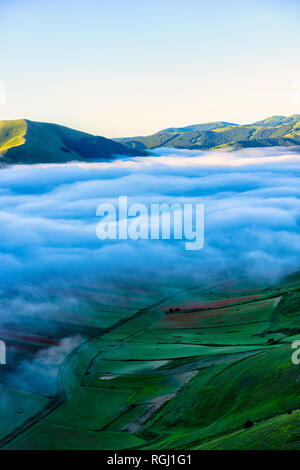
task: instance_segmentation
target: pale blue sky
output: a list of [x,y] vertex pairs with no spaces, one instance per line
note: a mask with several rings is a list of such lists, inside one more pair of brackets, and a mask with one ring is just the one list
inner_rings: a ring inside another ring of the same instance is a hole
[[109,0],[0,0],[0,29],[1,51],[0,80],[5,81],[7,92],[6,104],[0,105],[0,119],[24,118],[58,123],[110,137],[148,134],[163,128],[217,120],[236,122],[252,122],[270,115],[300,113],[300,63],[299,58],[300,36],[300,3],[296,0],[217,0],[213,1],[191,0]]

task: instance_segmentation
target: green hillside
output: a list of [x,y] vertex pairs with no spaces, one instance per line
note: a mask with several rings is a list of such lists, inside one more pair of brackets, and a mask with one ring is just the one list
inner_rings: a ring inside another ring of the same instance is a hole
[[147,155],[147,150],[162,147],[169,147],[181,149],[198,149],[202,150],[215,149],[279,146],[291,146],[300,145],[300,115],[296,114],[290,117],[276,116],[248,125],[240,125],[222,121],[193,125],[184,127],[164,129],[153,135],[128,138],[121,138],[112,140],[71,129],[60,125],[23,120],[0,121],[0,162],[19,164],[50,163],[63,163],[73,161],[84,161],[109,160],[119,155]]
[[17,120],[13,121],[0,121],[0,152],[2,153],[10,148],[19,146],[25,143],[24,137],[27,131],[27,122],[24,120]]
[[210,149],[255,147],[284,146],[291,146],[300,145],[300,115],[296,114],[289,117],[281,116],[274,116],[252,124],[246,125],[241,125],[224,122],[216,122],[177,128],[169,128],[149,136],[115,139],[119,142],[126,145],[131,149],[139,150],[152,149],[160,147],[169,147],[181,149],[199,149],[203,150]]
[[72,161],[108,160],[117,155],[139,155],[145,153],[140,151],[130,150],[122,144],[106,138],[74,130],[60,125],[36,122],[25,120],[0,121],[0,160],[6,163],[24,164],[43,163],[62,163]]

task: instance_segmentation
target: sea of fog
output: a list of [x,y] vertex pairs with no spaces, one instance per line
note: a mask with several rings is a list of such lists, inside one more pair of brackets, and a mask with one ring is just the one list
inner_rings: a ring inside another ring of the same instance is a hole
[[[53,165],[13,166],[0,169],[0,287],[1,295],[0,310],[1,320],[30,316],[38,319],[46,317],[63,319],[64,312],[76,312],[76,291],[77,287],[97,290],[97,301],[114,303],[105,286],[115,286],[115,291],[125,298],[131,290],[143,290],[145,303],[151,303],[161,295],[178,288],[201,283],[212,277],[227,278],[235,277],[265,284],[276,282],[280,277],[300,269],[300,154],[293,150],[278,148],[233,151],[194,151],[167,149],[158,149],[149,156],[108,162]],[[182,240],[98,240],[96,229],[99,219],[96,215],[97,206],[103,202],[117,204],[119,195],[128,196],[128,203],[142,203],[148,205],[152,203],[202,203],[205,209],[205,239],[203,249],[198,251],[187,251]],[[75,338],[71,345],[62,341],[62,349],[53,349],[59,357],[80,340]],[[134,308],[143,307],[142,297],[136,296]]]
[[[199,279],[209,273],[233,272],[256,278],[275,279],[299,268],[300,236],[300,183],[300,154],[286,149],[248,149],[232,152],[202,152],[168,149],[159,149],[150,156],[126,160],[118,160],[107,163],[21,166],[14,166],[0,170],[0,224],[1,228],[0,247],[0,279],[2,288],[11,285],[51,281],[67,283],[69,279],[80,278],[82,283],[98,283],[104,278],[112,281],[124,278],[134,281],[154,276],[161,282],[171,286],[185,277]],[[99,240],[96,235],[97,218],[96,211],[99,204],[105,202],[116,203],[119,195],[127,195],[129,203],[203,203],[205,207],[205,243],[202,250],[188,252],[179,240]]]

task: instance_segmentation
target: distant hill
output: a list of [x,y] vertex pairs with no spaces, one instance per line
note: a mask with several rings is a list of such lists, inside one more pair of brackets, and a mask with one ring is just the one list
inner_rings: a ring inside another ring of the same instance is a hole
[[63,163],[73,161],[87,161],[110,160],[119,155],[127,155],[132,156],[147,155],[147,150],[162,147],[171,147],[181,149],[235,149],[249,147],[288,146],[300,145],[300,114],[287,117],[283,116],[275,116],[247,125],[240,125],[221,121],[194,125],[183,127],[164,129],[152,135],[127,138],[111,139],[82,132],[55,124],[36,122],[22,119],[14,120],[0,121],[0,163],[28,164],[41,163]]
[[199,124],[182,127],[164,129],[164,130],[160,131],[160,133],[180,132],[201,131],[208,131],[229,126],[239,126],[236,124],[230,123],[222,121],[218,122],[215,122]]
[[144,155],[145,152],[129,148],[121,143],[102,137],[74,130],[60,125],[23,120],[0,121],[0,162],[20,164],[47,163],[61,163],[73,161],[109,160],[118,155]]
[[224,122],[216,122],[176,128],[170,128],[162,130],[150,136],[145,136],[126,138],[114,139],[134,150],[140,150],[153,149],[159,147],[169,147],[185,149],[216,149],[275,146],[291,146],[300,145],[300,115],[296,114],[289,117],[281,116],[274,116],[252,124],[242,125]]

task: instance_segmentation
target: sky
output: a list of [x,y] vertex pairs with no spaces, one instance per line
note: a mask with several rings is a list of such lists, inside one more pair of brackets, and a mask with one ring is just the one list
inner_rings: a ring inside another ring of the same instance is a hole
[[38,121],[53,122],[107,137],[147,135],[164,128],[220,120],[241,123],[249,123],[273,115],[290,115],[300,112],[300,67],[299,56],[300,34],[300,3],[296,0],[230,0],[226,1],[180,0],[84,0],[0,0],[0,30],[1,52],[0,79],[0,119],[25,118]]

